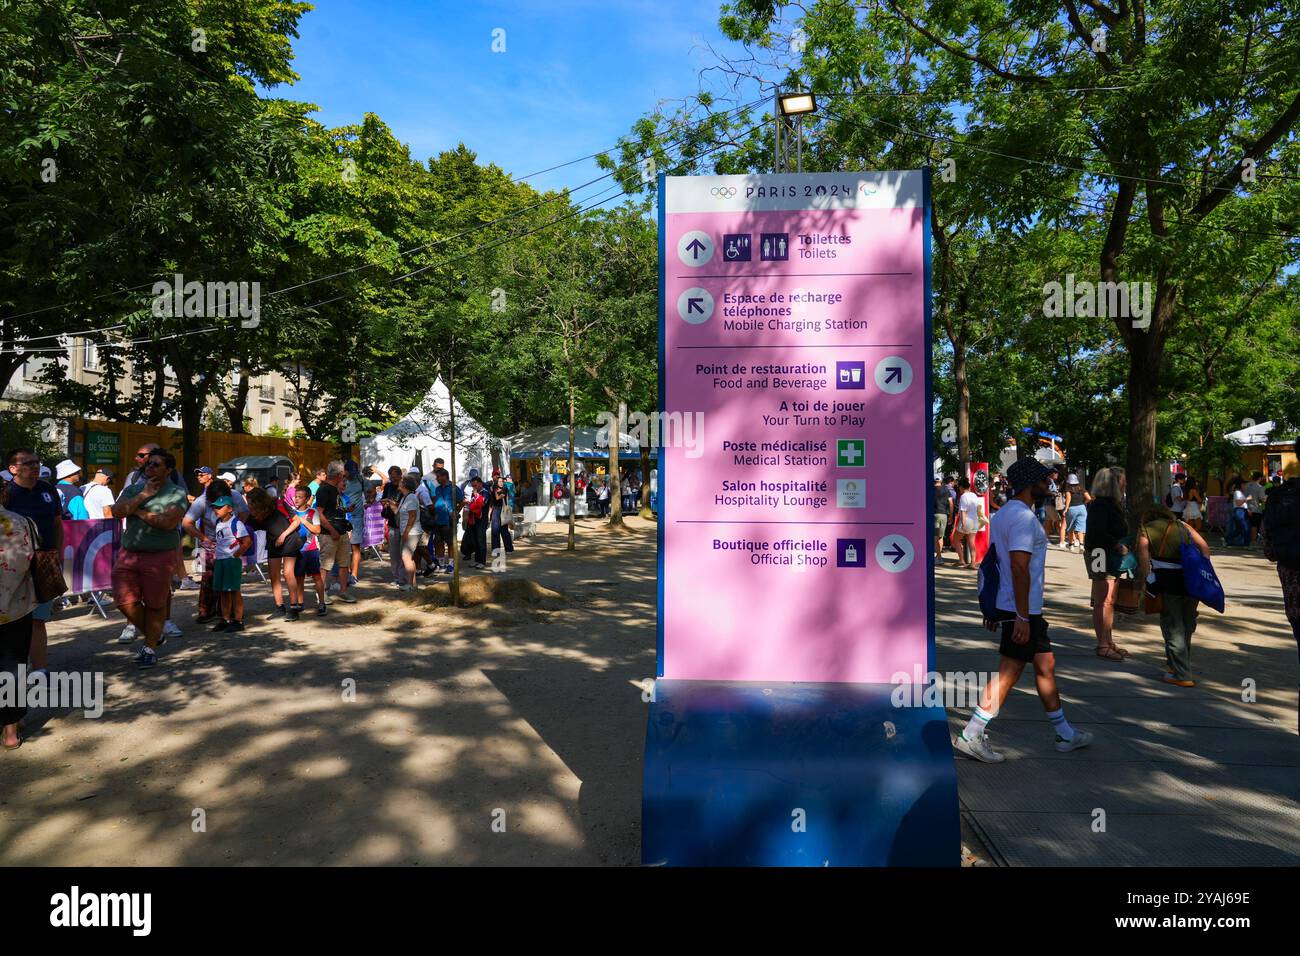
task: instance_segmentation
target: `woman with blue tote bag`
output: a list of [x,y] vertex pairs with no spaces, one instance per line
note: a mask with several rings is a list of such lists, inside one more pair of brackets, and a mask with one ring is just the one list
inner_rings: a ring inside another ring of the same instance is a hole
[[[1165,644],[1168,669],[1162,680],[1181,687],[1195,687],[1190,664],[1192,634],[1196,631],[1199,603],[1203,600],[1223,611],[1223,593],[1209,563],[1209,548],[1204,539],[1163,504],[1153,504],[1143,512],[1137,542],[1139,578],[1147,582],[1147,593],[1161,600],[1160,625]],[[1210,588],[1205,578],[1206,568],[1215,588]]]

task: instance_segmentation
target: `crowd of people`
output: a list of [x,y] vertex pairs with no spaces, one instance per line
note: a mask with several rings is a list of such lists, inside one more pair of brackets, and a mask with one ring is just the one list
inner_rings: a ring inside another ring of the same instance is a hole
[[[588,514],[599,517],[609,517],[612,507],[612,485],[609,477],[602,474],[590,475],[580,470],[574,479],[573,494],[584,502]],[[641,495],[641,479],[630,469],[622,469],[619,478],[619,501],[623,513],[633,512],[638,508]],[[560,473],[552,474],[550,497],[552,502],[559,503],[569,500],[570,495],[569,479],[567,475]],[[527,493],[525,504],[537,504],[542,495],[542,476],[538,475]]]
[[[1190,590],[1185,569],[1209,561],[1212,551],[1203,531],[1207,502],[1194,477],[1177,473],[1163,499],[1142,507],[1135,532],[1126,517],[1127,479],[1122,467],[1099,468],[1088,487],[1077,474],[1026,457],[990,480],[989,511],[965,478],[934,479],[935,564],[943,562],[946,538],[957,553],[957,567],[977,568],[971,540],[987,527],[989,554],[980,567],[982,587],[987,577],[996,583],[995,611],[984,610],[989,629],[1002,628],[1001,667],[970,721],[953,743],[959,752],[990,763],[1005,759],[989,746],[985,730],[1026,665],[1033,664],[1040,698],[1055,728],[1057,750],[1073,750],[1091,743],[1091,733],[1071,729],[1063,714],[1055,683],[1053,655],[1042,610],[1046,551],[1052,546],[1081,553],[1088,579],[1097,657],[1114,662],[1124,661],[1130,653],[1114,641],[1115,610],[1158,614],[1165,651],[1164,683],[1186,688],[1196,686],[1190,657],[1202,599]],[[1258,471],[1248,483],[1236,478],[1227,485],[1232,512],[1224,546],[1259,549],[1277,568],[1285,612],[1300,651],[1300,463],[1292,462],[1264,488]]]
[[[376,469],[337,459],[316,471],[313,480],[260,481],[201,466],[193,470],[198,494],[189,494],[172,454],[153,444],[144,444],[116,496],[113,491],[114,470],[102,466],[82,485],[79,465],[65,459],[50,470],[30,447],[11,451],[0,487],[0,672],[49,674],[46,625],[64,591],[62,562],[65,519],[117,519],[124,525],[112,573],[112,600],[126,620],[119,643],[143,642],[132,660],[141,669],[156,666],[160,647],[182,632],[173,618],[173,595],[176,589],[198,589],[196,623],[217,632],[236,633],[246,628],[242,591],[247,555],[256,545],[258,531],[265,535],[265,558],[275,604],[269,618],[295,622],[306,612],[310,589],[317,615],[325,616],[332,602],[356,603],[352,589],[361,573],[367,507],[379,501],[384,521],[383,541],[374,546],[389,553],[393,587],[401,591],[416,591],[421,581],[454,571],[457,552],[463,567],[485,572],[498,569],[515,546],[511,532],[516,501],[514,481],[496,470],[486,482],[476,468],[456,484],[440,458],[427,472],[389,467],[386,481]],[[21,744],[17,728],[26,708],[0,707],[0,745],[10,750]],[[181,537],[193,541],[193,565],[187,570]]]

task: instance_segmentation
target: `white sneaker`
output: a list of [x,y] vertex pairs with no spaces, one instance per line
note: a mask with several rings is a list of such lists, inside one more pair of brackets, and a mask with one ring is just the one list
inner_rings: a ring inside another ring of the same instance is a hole
[[176,624],[170,619],[164,622],[163,636],[168,638],[181,637],[183,633]]
[[953,746],[959,752],[974,759],[988,763],[1002,763],[1006,756],[993,750],[989,744],[987,734],[982,734],[974,740],[967,740],[960,733],[954,738]]
[[137,636],[137,630],[134,625],[128,624],[119,635],[118,639],[118,643],[123,644],[128,644],[133,642]]
[[1093,733],[1085,730],[1075,730],[1074,736],[1070,740],[1066,740],[1058,735],[1055,741],[1055,749],[1059,752],[1068,752],[1085,747],[1091,744],[1094,738]]

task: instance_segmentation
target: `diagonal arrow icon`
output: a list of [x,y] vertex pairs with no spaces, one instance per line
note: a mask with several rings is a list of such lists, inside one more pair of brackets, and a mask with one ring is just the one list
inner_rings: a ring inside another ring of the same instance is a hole
[[886,371],[887,372],[885,380],[886,383],[897,382],[902,382],[903,372],[902,368],[898,366],[889,366]]
[[703,303],[703,299],[694,297],[687,300],[688,310],[687,308],[688,313],[699,312],[697,313],[704,314]]

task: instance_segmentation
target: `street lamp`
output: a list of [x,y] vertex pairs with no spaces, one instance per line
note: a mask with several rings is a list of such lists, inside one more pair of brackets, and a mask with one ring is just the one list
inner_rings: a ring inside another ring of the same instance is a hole
[[815,113],[817,107],[815,96],[809,92],[780,93],[778,89],[775,105],[776,135],[775,139],[776,155],[776,172],[781,172],[788,159],[782,146],[782,126],[788,122],[793,126],[795,132],[796,152],[796,171],[802,173],[802,119],[805,114]]
[[782,114],[786,116],[796,116],[814,112],[817,108],[814,94],[804,92],[781,94],[779,98],[779,105]]

